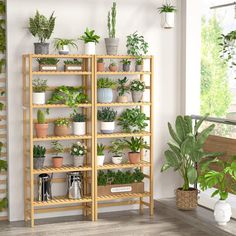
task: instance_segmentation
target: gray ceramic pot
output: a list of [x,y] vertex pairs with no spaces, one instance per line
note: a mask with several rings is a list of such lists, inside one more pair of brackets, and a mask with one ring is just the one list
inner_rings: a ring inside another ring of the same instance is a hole
[[130,71],[130,65],[128,64],[123,64],[123,71],[128,72]]
[[113,100],[113,92],[111,88],[98,88],[97,99],[99,103],[111,103]]
[[33,163],[34,169],[39,169],[43,168],[45,157],[41,157],[39,158],[33,158]]
[[133,102],[141,102],[142,101],[143,93],[142,91],[132,91],[132,98]]
[[142,71],[142,65],[135,65],[135,71],[140,72]]
[[119,39],[117,38],[105,38],[105,42],[106,46],[107,55],[117,55],[117,52],[119,43]]
[[35,54],[49,54],[49,43],[34,43],[34,46]]

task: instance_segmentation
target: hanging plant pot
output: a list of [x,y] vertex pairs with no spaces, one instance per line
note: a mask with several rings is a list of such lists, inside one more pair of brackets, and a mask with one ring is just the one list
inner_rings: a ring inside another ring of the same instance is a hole
[[183,210],[192,210],[197,208],[197,197],[198,193],[197,189],[191,188],[190,189],[186,191],[182,190],[182,188],[178,188],[176,191],[176,205],[178,209]]
[[162,13],[162,27],[166,29],[169,29],[174,28],[175,24],[175,12],[164,12],[166,13]]

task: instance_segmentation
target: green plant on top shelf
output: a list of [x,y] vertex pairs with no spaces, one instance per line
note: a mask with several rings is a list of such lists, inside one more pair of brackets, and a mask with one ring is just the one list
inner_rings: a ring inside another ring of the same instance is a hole
[[70,123],[70,120],[67,118],[59,118],[54,121],[55,126],[65,126],[69,127]]
[[118,79],[118,85],[117,89],[118,93],[119,96],[123,96],[127,93],[129,93],[129,88],[126,86],[125,85],[128,81],[127,77],[122,78],[124,79]]
[[47,102],[49,104],[64,104],[70,107],[75,107],[79,104],[84,103],[88,103],[87,95],[83,93],[85,92],[84,91],[83,87],[79,87],[65,86],[64,85],[59,87],[54,90],[51,97]]
[[99,58],[97,61],[97,63],[103,63],[104,61],[104,59],[103,58]]
[[145,89],[145,87],[146,87],[144,82],[139,80],[133,80],[130,85],[130,90],[133,91],[142,91],[142,93]]
[[54,46],[57,50],[61,50],[65,47],[64,46],[72,47],[78,49],[78,47],[76,43],[75,44],[76,40],[74,39],[69,39],[59,38],[55,38],[54,41]]
[[122,113],[118,119],[118,125],[120,125],[125,132],[138,132],[146,130],[144,129],[149,125],[144,121],[148,120],[148,117],[138,108],[133,108],[131,109],[127,108],[126,110],[122,112]]
[[97,144],[97,155],[99,156],[103,156],[104,154],[105,146],[101,143],[102,144]]
[[50,38],[53,32],[55,25],[55,21],[56,17],[54,17],[54,11],[51,15],[48,20],[44,15],[42,15],[37,11],[36,10],[36,15],[32,18],[29,19],[29,30],[31,34],[35,37],[38,37],[39,41],[39,42],[43,43],[48,39]]
[[33,150],[33,158],[40,158],[44,157],[45,159],[46,149],[44,146],[37,145],[34,145]]
[[113,2],[112,8],[111,9],[111,13],[109,10],[108,14],[107,23],[109,38],[115,38],[116,36],[116,2]]
[[73,122],[85,122],[86,120],[86,115],[85,115],[81,113],[79,113],[74,110],[74,111],[70,116]]
[[86,43],[92,42],[96,43],[99,43],[100,36],[99,36],[95,34],[95,30],[89,30],[87,27],[84,33],[85,34],[81,36],[80,39],[81,40],[85,41],[83,42]]
[[45,124],[46,122],[45,115],[46,114],[44,113],[49,114],[49,109],[45,109],[47,110],[45,112],[39,109],[38,108],[37,115],[37,123],[40,124]]
[[32,84],[33,88],[33,92],[39,93],[41,92],[45,92],[48,87],[47,84],[47,80],[43,80],[39,78],[35,79],[34,79]]
[[74,60],[68,60],[64,61],[64,64],[67,65],[82,65],[82,61],[77,59],[72,59]]
[[51,144],[52,146],[53,152],[57,157],[60,153],[64,153],[65,150],[62,144],[58,141],[52,141]]
[[169,13],[177,11],[176,7],[170,4],[163,4],[162,6],[158,8],[159,10],[160,15],[162,13]]
[[57,65],[59,61],[59,59],[53,58],[38,58],[37,61],[40,65]]
[[122,156],[122,155],[124,152],[124,146],[125,148],[123,140],[117,139],[119,140],[116,140],[112,141],[110,146],[109,147],[109,151],[115,155],[116,156]]
[[130,140],[124,139],[124,143],[123,145],[124,147],[129,149],[130,151],[136,153],[134,152],[139,152],[143,149],[149,149],[149,146],[145,140],[141,137],[140,138],[136,137],[132,137]]
[[98,110],[97,117],[98,120],[104,122],[114,122],[116,118],[117,113],[118,112],[113,109],[109,107],[104,107],[106,108],[102,108],[102,110]]
[[131,63],[131,61],[127,59],[124,59],[120,62],[125,65],[130,65]]
[[115,83],[112,79],[108,78],[99,78],[97,81],[97,88],[109,88],[114,89],[116,86],[116,81]]

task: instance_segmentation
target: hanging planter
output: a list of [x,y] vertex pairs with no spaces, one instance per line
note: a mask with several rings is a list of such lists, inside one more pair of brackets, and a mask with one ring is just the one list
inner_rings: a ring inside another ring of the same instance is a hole
[[166,2],[166,4],[163,4],[159,9],[158,7],[159,13],[160,13],[162,18],[161,21],[161,26],[166,29],[169,29],[174,28],[175,24],[175,14],[176,10],[175,6],[174,6],[170,3]]

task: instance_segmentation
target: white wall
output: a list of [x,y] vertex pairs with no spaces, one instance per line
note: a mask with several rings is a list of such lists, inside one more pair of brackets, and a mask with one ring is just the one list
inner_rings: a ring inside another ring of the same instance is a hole
[[[74,38],[80,36],[86,27],[95,28],[97,33],[103,38],[107,36],[106,21],[107,12],[110,7],[112,1],[108,0],[89,0],[85,1],[81,0],[52,0],[48,1],[34,0],[9,0],[7,3],[7,21],[8,55],[8,116],[9,138],[8,142],[9,154],[9,215],[11,221],[22,220],[24,207],[23,196],[23,169],[22,146],[22,110],[21,55],[25,53],[32,53],[34,40],[28,32],[27,29],[28,18],[34,14],[37,8],[42,14],[49,15],[54,10],[57,18],[55,31],[53,37],[65,37]],[[167,121],[173,122],[176,116],[181,110],[181,39],[180,0],[178,3],[178,8],[177,27],[172,30],[165,30],[160,28],[160,17],[156,9],[162,4],[163,0],[117,0],[118,9],[117,20],[117,35],[120,39],[120,43],[119,54],[126,54],[125,41],[125,36],[137,30],[143,35],[150,45],[149,54],[155,55],[155,156],[155,198],[162,198],[174,196],[174,190],[180,183],[179,177],[171,171],[163,174],[159,173],[162,164],[163,152],[169,137],[167,130]],[[105,53],[105,47],[102,39],[98,46],[97,53],[101,54]],[[82,53],[82,44],[80,44],[79,53]]]

